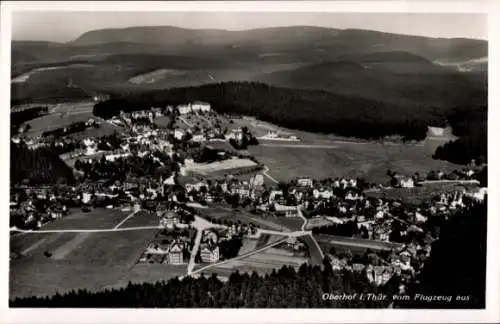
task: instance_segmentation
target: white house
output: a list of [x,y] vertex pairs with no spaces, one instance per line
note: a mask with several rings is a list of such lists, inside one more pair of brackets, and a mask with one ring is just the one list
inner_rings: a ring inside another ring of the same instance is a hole
[[400,180],[400,184],[402,188],[413,188],[414,186],[414,180],[411,178],[404,179],[404,178]]
[[417,211],[415,214],[415,221],[419,223],[423,223],[427,221],[427,217],[423,216],[422,214]]
[[217,245],[207,244],[205,243],[201,245],[200,250],[200,255],[202,262],[209,263],[214,263],[218,261],[220,256],[219,255],[219,248]]
[[207,140],[204,134],[195,134],[194,136],[193,134],[192,141],[195,142],[199,142],[197,143],[205,142]]
[[188,104],[177,105],[177,109],[179,113],[179,114],[183,115],[187,114],[191,112],[191,106],[192,105]]
[[283,196],[283,191],[281,190],[273,190],[272,192],[271,190],[269,197],[269,201],[270,203],[274,201],[275,201],[277,196],[279,197]]
[[443,136],[444,134],[444,128],[440,127],[438,127],[428,126],[428,134],[431,136]]
[[296,206],[287,206],[275,203],[274,205],[276,213],[277,214],[282,215],[286,217],[297,217],[298,215],[298,207]]
[[306,187],[310,187],[314,184],[313,183],[312,179],[308,178],[301,178],[297,179],[297,184],[300,186]]
[[114,161],[119,158],[124,157],[130,156],[130,153],[126,152],[128,153],[116,154],[110,154],[105,156],[105,159],[108,161]]
[[324,199],[328,199],[334,196],[333,191],[330,189],[322,190],[314,189],[313,192],[313,197],[316,199],[320,199],[318,198]]
[[195,112],[207,112],[211,111],[211,107],[209,103],[201,102],[194,102],[191,106],[191,110]]
[[173,134],[174,138],[180,140],[184,137],[185,133],[182,129],[175,129]]

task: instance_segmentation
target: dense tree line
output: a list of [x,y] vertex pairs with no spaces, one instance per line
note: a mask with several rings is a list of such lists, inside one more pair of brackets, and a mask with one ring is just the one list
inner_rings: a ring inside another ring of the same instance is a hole
[[[415,284],[409,288],[409,295],[412,296],[417,293],[425,295],[452,295],[452,302],[425,302],[417,300],[402,302],[397,306],[404,308],[485,308],[486,273],[487,203],[479,203],[461,211],[445,225],[441,227],[440,238],[432,244],[432,252]],[[457,301],[456,296],[468,296],[468,301]]]
[[73,173],[69,166],[60,159],[56,150],[52,147],[42,147],[31,150],[24,143],[16,144],[11,141],[10,168],[10,178],[11,184],[17,184],[25,180],[34,185],[43,184],[55,184],[62,178],[68,183],[74,183]]
[[137,284],[132,284],[120,289],[107,289],[103,291],[94,293],[85,290],[73,291],[63,295],[59,294],[49,297],[35,297],[10,300],[10,307],[91,307],[100,308],[141,307],[145,308],[160,307],[170,308],[181,307],[244,308],[379,308],[387,306],[387,302],[362,300],[325,300],[321,297],[323,293],[347,294],[356,292],[375,293],[382,289],[371,285],[363,274],[346,271],[333,271],[326,261],[324,268],[304,264],[297,270],[290,266],[284,266],[278,270],[266,275],[232,273],[227,282],[222,282],[213,275],[208,278],[201,277],[197,279],[186,277],[181,281],[176,278],[164,282]]
[[459,164],[467,164],[474,160],[477,165],[481,165],[487,161],[487,107],[482,107],[479,109],[472,107],[459,107],[451,113],[448,117],[453,130],[453,134],[460,137],[457,140],[450,141],[439,147],[435,150],[434,158],[448,161]]
[[233,258],[237,256],[242,245],[242,237],[238,236],[233,236],[232,238],[228,240],[222,241],[219,243],[220,253],[224,259],[229,259]]
[[11,119],[11,125],[14,126],[18,126],[23,123],[30,120],[34,119],[47,113],[49,109],[45,106],[36,106],[38,107],[33,107],[28,109],[15,111],[11,111],[10,117]]
[[367,233],[363,232],[364,227],[358,230],[357,221],[348,221],[340,224],[335,224],[326,226],[316,227],[312,230],[313,234],[324,234],[340,236],[351,237],[358,235],[358,233],[362,232],[367,239]]
[[146,92],[128,96],[121,96],[96,104],[93,111],[95,115],[106,118],[116,115],[121,111],[128,112],[138,110],[148,109],[152,106],[176,105],[181,103],[199,100],[209,102],[218,113],[228,113],[253,116],[265,121],[291,128],[315,132],[333,133],[345,136],[351,136],[363,138],[380,138],[392,135],[400,135],[409,140],[420,140],[425,138],[428,124],[440,124],[444,117],[442,112],[431,108],[413,109],[407,109],[380,101],[369,100],[356,97],[347,97],[324,91],[281,88],[273,87],[260,83],[238,82],[229,82],[195,87],[176,88],[167,90]]

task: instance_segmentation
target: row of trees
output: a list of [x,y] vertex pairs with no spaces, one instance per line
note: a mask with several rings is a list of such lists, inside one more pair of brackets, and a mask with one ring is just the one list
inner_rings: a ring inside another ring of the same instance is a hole
[[31,107],[23,110],[11,111],[10,117],[11,119],[11,125],[14,126],[18,126],[23,123],[30,120],[34,119],[47,113],[48,113],[48,107],[46,106],[38,106],[34,107]]

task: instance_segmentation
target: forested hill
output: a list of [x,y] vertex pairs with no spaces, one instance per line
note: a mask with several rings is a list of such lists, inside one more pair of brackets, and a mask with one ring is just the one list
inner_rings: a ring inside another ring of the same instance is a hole
[[399,106],[381,101],[370,100],[357,97],[350,97],[324,91],[282,88],[269,86],[262,83],[238,82],[228,82],[226,83],[210,84],[197,87],[189,87],[147,92],[126,96],[118,96],[113,99],[99,103],[94,108],[94,114],[101,117],[106,118],[119,114],[120,110],[129,111],[144,109],[148,109],[153,106],[161,107],[199,100],[209,102],[215,110],[221,113],[231,113],[254,116],[262,120],[274,123],[280,126],[314,132],[334,133],[339,135],[370,139],[383,137],[389,135],[401,135],[411,140],[420,140],[425,137],[428,125],[445,125],[447,110],[426,106],[416,108]]
[[[409,289],[409,296],[417,294],[429,296],[452,296],[452,300],[448,302],[428,302],[420,300],[415,300],[404,302],[397,306],[403,308],[461,308],[468,309],[485,307],[487,239],[487,201],[460,212],[451,219],[449,224],[442,228],[439,240],[433,243],[431,255],[425,265],[424,269],[418,278],[419,282]],[[465,300],[457,300],[456,296],[463,296]]]

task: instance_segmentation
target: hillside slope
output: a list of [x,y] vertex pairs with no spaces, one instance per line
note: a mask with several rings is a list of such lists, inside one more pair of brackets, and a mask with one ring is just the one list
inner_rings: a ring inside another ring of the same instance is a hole
[[325,62],[288,71],[282,71],[256,76],[254,80],[280,86],[294,88],[320,89],[350,96],[356,96],[379,101],[385,101],[405,106],[424,106],[451,107],[459,105],[486,105],[487,99],[486,74],[472,74],[455,72],[451,69],[436,65],[423,59],[418,61],[391,60],[391,55],[387,55],[387,59],[382,59],[379,54],[377,60],[368,60],[344,61]]

